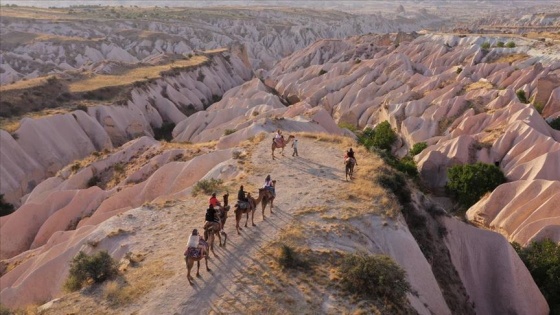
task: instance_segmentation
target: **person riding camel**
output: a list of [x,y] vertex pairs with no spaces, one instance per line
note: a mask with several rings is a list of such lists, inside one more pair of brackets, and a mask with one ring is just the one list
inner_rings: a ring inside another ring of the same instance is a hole
[[205,221],[204,230],[208,229],[208,227],[215,223],[218,223],[220,227],[220,231],[223,227],[221,221],[218,214],[217,213],[218,209],[215,209],[213,205],[211,204],[210,203],[209,207],[206,212],[205,217]]
[[205,257],[207,254],[205,250],[204,241],[204,240],[200,238],[199,234],[197,229],[193,229],[192,233],[189,237],[188,241],[187,248],[184,254],[186,256],[198,258],[199,257]]
[[237,206],[243,209],[245,209],[248,205],[248,199],[246,195],[245,194],[244,187],[242,184],[238,192],[238,202]]
[[354,165],[358,165],[357,160],[356,160],[354,152],[352,148],[349,148],[345,155],[345,164],[349,159],[353,159],[353,162],[356,164]]
[[217,198],[216,195],[215,191],[211,196],[209,200],[209,204],[215,208],[220,207],[221,209],[221,204]]
[[274,184],[272,180],[270,175],[267,175],[266,179],[265,177],[265,183],[263,187],[264,188],[272,192],[272,193],[275,198],[275,189]]
[[280,129],[278,129],[274,137],[274,140],[278,146],[282,146],[283,142],[283,138],[284,138]]

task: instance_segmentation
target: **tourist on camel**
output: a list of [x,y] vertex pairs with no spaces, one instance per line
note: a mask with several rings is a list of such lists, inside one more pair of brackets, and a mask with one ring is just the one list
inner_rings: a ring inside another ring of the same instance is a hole
[[218,223],[220,227],[220,231],[223,227],[221,221],[217,212],[220,210],[213,208],[215,207],[211,204],[210,203],[209,207],[206,212],[205,217],[205,223],[204,228],[205,230],[210,226],[215,223]]
[[278,129],[274,137],[274,141],[276,142],[277,146],[281,147],[283,144],[283,138],[284,138],[280,129]]
[[274,184],[272,180],[270,175],[267,175],[266,179],[265,177],[265,183],[263,187],[264,188],[272,192],[272,193],[275,198],[275,189]]
[[345,155],[345,164],[349,159],[353,159],[353,162],[356,164],[354,165],[358,165],[357,160],[356,160],[354,152],[352,148],[349,148]]
[[242,208],[243,209],[247,208],[248,204],[248,199],[246,195],[245,194],[244,187],[242,184],[238,192],[238,207]]
[[184,255],[187,256],[196,258],[201,257],[205,257],[207,254],[205,250],[204,241],[203,239],[201,240],[197,229],[193,229],[192,233],[189,237],[186,251],[185,251]]

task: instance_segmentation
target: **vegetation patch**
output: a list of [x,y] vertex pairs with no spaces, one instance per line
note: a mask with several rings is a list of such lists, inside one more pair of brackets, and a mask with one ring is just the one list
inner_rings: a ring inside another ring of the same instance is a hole
[[13,213],[15,211],[15,207],[12,204],[5,202],[4,198],[4,194],[0,194],[0,217],[3,216]]
[[550,314],[560,314],[560,245],[549,239],[546,239],[540,242],[533,242],[528,246],[523,248],[517,243],[513,243],[512,245],[526,266],[550,307]]
[[194,187],[192,191],[192,196],[196,196],[201,193],[208,195],[222,190],[223,186],[223,181],[224,180],[211,178],[212,179],[204,179],[197,182]]
[[553,119],[553,120],[549,122],[549,124],[552,128],[556,130],[560,130],[560,117],[555,118],[557,119]]
[[526,94],[524,90],[521,89],[516,91],[516,94],[520,102],[525,103],[525,104],[529,103],[528,98],[527,100]]
[[373,298],[380,298],[385,300],[396,306],[406,303],[406,293],[410,291],[410,285],[406,279],[406,274],[404,270],[388,256],[384,255],[370,255],[363,252],[359,252],[354,254],[348,254],[344,259],[341,266],[342,282],[343,287],[347,292]]
[[447,173],[448,177],[448,182],[446,186],[448,193],[464,207],[468,208],[475,204],[485,194],[493,190],[500,185],[506,182],[506,179],[500,168],[492,164],[476,163],[477,164],[457,165],[449,168]]
[[155,128],[153,129],[154,133],[154,139],[159,140],[163,140],[169,142],[173,139],[172,132],[176,125],[175,123],[171,122],[164,122],[159,128]]
[[291,269],[306,268],[307,264],[300,256],[300,254],[292,247],[286,244],[282,244],[279,251],[278,258],[278,263],[282,269]]
[[101,251],[90,256],[81,251],[71,261],[69,275],[64,285],[65,289],[69,291],[75,291],[80,289],[85,285],[89,283],[99,283],[111,278],[115,277],[118,273],[117,265],[113,258],[109,255],[107,251]]
[[429,146],[427,144],[426,142],[418,142],[420,143],[415,143],[409,153],[412,156],[418,155],[420,153]]

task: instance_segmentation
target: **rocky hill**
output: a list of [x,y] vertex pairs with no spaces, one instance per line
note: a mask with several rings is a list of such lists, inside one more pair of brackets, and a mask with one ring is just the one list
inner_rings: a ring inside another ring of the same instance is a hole
[[426,13],[412,12],[405,18],[383,17],[376,15],[359,15],[333,11],[320,11],[308,9],[211,8],[134,8],[104,7],[100,8],[82,7],[63,9],[43,9],[2,7],[2,51],[0,55],[0,83],[5,84],[42,75],[75,69],[96,70],[102,62],[110,61],[128,64],[154,62],[161,54],[190,54],[199,51],[225,47],[234,43],[244,44],[248,49],[248,55],[253,68],[269,68],[277,60],[322,38],[342,38],[353,35],[372,32],[379,33],[416,30],[443,22],[441,18]]

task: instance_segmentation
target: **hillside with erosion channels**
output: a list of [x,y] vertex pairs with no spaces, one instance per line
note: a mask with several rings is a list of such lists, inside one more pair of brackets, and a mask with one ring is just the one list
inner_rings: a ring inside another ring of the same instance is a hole
[[[458,34],[415,30],[442,25],[445,21],[425,10],[365,15],[326,10],[283,8],[155,8],[84,7],[45,9],[2,6],[1,37],[0,177],[1,211],[13,204],[15,212],[0,217],[0,305],[29,314],[328,314],[339,313],[396,314],[548,314],[555,307],[510,243],[529,244],[547,239],[560,245],[560,131],[552,127],[560,121],[560,44],[557,38],[500,34]],[[235,211],[230,209],[224,229],[227,234],[226,247],[215,245],[208,261],[209,272],[201,261],[200,277],[189,283],[183,253],[192,229],[202,230],[210,193],[227,194],[233,207],[240,184],[256,199],[268,173],[277,182],[273,209],[257,207],[253,222],[241,218],[241,232],[235,229]],[[449,167],[480,162],[496,165],[507,180],[467,209],[461,209],[446,194]],[[67,291],[72,259],[80,253],[93,254],[106,250],[117,263],[118,277],[71,292]],[[358,290],[348,282],[351,264],[370,256],[395,263],[407,285]],[[427,147],[412,157],[419,177],[408,176],[392,167],[386,153],[360,145],[361,133],[386,121],[397,136],[389,152],[396,158],[407,157],[416,143]],[[346,179],[343,153],[352,146],[358,159],[353,178]],[[289,141],[284,151],[271,149],[273,133],[280,129]],[[541,19],[541,24],[558,25],[557,13]],[[292,156],[291,135],[298,139],[299,156]],[[535,26],[537,18],[532,14],[527,25]]]

